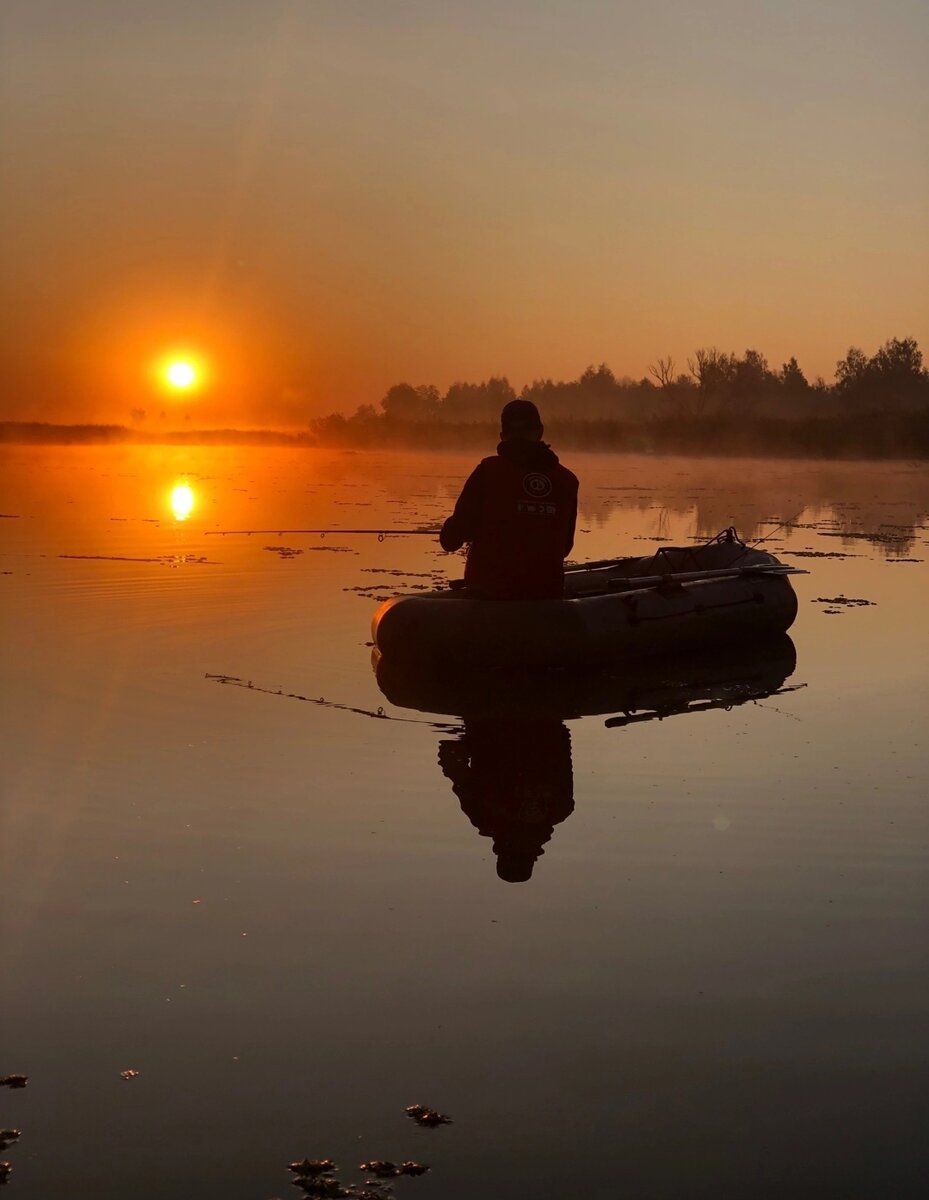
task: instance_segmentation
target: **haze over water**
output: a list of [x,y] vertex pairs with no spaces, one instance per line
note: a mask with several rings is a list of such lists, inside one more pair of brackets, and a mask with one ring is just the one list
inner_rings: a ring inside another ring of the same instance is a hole
[[[616,709],[576,696],[563,738],[550,721],[545,745],[508,742],[554,780],[533,823],[539,852],[527,883],[501,881],[475,774],[475,735],[455,709],[399,708],[380,691],[370,663],[370,618],[379,598],[459,575],[463,564],[426,537],[213,536],[216,529],[395,528],[434,525],[448,513],[473,456],[128,446],[0,450],[0,542],[4,785],[0,816],[0,1072],[29,1074],[26,1090],[0,1089],[0,1127],[23,1130],[9,1151],[11,1197],[230,1197],[259,1200],[287,1194],[289,1160],[332,1156],[348,1177],[362,1159],[419,1159],[433,1169],[396,1190],[408,1197],[640,1198],[832,1196],[853,1200],[921,1196],[926,1168],[927,714],[927,480],[923,465],[562,456],[581,478],[578,560],[710,537],[729,523],[798,567],[799,618],[773,661],[733,667],[724,706],[705,707],[719,681],[671,694],[654,676],[639,686],[634,713],[622,678],[601,689]],[[418,1101],[452,1115],[451,1126],[418,1130],[402,1111]]]

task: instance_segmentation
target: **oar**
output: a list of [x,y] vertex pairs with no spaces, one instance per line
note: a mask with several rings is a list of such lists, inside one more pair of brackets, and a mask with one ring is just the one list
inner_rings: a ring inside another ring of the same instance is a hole
[[635,556],[622,556],[617,558],[592,561],[565,567],[565,574],[573,574],[617,565],[625,561],[637,561]]
[[[602,581],[595,587],[570,593],[566,598],[570,598],[604,594],[608,591],[621,591],[641,589],[659,586],[666,583],[682,583],[713,579],[737,578],[741,576],[809,574],[806,570],[788,564],[772,563],[751,566],[699,571],[671,573],[636,577],[623,577]],[[463,579],[449,580],[449,587],[454,590],[462,590],[465,585]],[[618,585],[604,587],[602,583]]]
[[807,574],[807,571],[788,564],[771,563],[742,567],[734,567],[711,570],[672,573],[608,580],[606,583],[618,585],[608,590],[625,591],[659,586],[666,583],[683,583],[704,580],[732,578],[762,574],[771,575]]

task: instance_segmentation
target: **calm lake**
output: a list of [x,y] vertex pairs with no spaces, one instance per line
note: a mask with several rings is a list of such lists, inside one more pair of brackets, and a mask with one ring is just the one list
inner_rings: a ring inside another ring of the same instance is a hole
[[[923,463],[856,464],[562,455],[581,480],[578,561],[708,538],[730,525],[810,574],[794,577],[800,615],[775,660],[731,664],[675,693],[654,679],[610,682],[554,720],[464,723],[454,707],[400,706],[383,694],[371,666],[370,619],[379,599],[462,574],[433,538],[278,534],[309,527],[396,529],[434,524],[447,515],[475,457],[188,447],[5,448],[0,449],[0,595],[3,705],[0,831],[0,1075],[27,1074],[27,1088],[0,1087],[0,1129],[22,1130],[8,1149],[10,1199],[261,1200],[292,1195],[290,1160],[331,1157],[355,1184],[362,1160],[419,1160],[432,1171],[395,1185],[410,1200],[800,1197],[876,1200],[923,1196],[929,1155],[927,714],[929,710],[929,476]],[[418,1102],[450,1115],[453,1124],[421,1129],[403,1111]],[[215,530],[274,530],[220,538]]]

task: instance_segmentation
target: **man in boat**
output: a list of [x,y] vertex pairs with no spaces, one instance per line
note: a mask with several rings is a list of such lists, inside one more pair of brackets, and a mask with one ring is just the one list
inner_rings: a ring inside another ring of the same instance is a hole
[[501,412],[501,433],[496,455],[483,459],[468,478],[451,516],[444,522],[439,541],[445,551],[456,551],[469,542],[464,578],[467,591],[476,598],[502,600],[558,599],[564,595],[564,560],[572,549],[576,524],[578,481],[575,475],[560,464],[557,455],[542,440],[544,429],[537,407],[529,400],[513,400]]

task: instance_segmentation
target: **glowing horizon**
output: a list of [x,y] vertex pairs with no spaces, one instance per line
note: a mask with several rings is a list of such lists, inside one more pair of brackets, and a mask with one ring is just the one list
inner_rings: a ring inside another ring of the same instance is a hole
[[[929,190],[929,154],[921,152],[929,10],[912,0],[848,0],[842,15],[792,0],[669,0],[655,7],[589,0],[443,6],[421,0],[371,7],[207,0],[197,7],[166,0],[154,21],[144,0],[104,0],[77,23],[69,0],[8,0],[4,8],[5,147],[22,167],[3,178],[5,279],[9,316],[0,335],[1,416],[26,419],[116,419],[194,394],[203,420],[302,424],[312,416],[374,403],[398,381],[439,386],[506,375],[517,388],[537,378],[573,379],[589,364],[608,363],[617,376],[643,377],[659,356],[683,362],[699,347],[761,351],[775,367],[795,355],[808,378],[832,379],[835,363],[855,344],[870,354],[889,338],[914,337],[929,351],[929,261],[922,198]],[[216,371],[175,392],[153,386],[146,366],[180,332],[184,346],[201,347]],[[68,193],[66,206],[36,205],[35,196]]]

